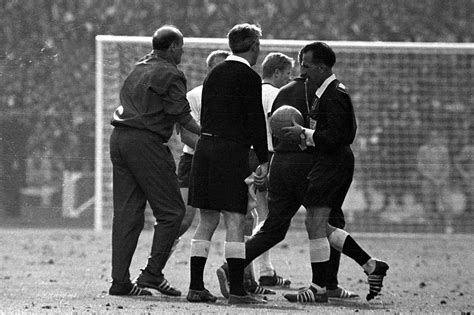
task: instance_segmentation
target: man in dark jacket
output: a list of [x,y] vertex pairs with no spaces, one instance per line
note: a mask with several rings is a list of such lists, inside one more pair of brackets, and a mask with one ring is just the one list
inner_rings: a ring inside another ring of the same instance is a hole
[[[274,138],[274,153],[270,169],[272,174],[269,184],[269,213],[262,228],[246,244],[246,259],[251,260],[260,255],[262,251],[274,246],[284,239],[294,216],[303,203],[307,185],[306,177],[311,169],[313,162],[314,147],[308,147],[303,150],[298,146],[299,142]],[[295,107],[303,115],[304,121],[309,121],[309,103],[317,88],[312,80],[307,84],[305,68],[300,67],[301,76],[296,78],[288,84],[281,88],[272,106],[272,113],[283,105],[289,105]],[[340,252],[331,247],[330,262],[328,269],[328,278],[327,291],[329,297],[342,299],[357,298],[358,295],[339,286],[337,277],[340,260]],[[345,224],[344,215],[340,207],[331,211],[329,223],[338,228],[344,228]],[[299,61],[301,65],[303,54],[299,53]],[[324,277],[321,273],[317,277]]]
[[219,222],[222,212],[226,228],[225,257],[229,267],[230,281],[229,304],[242,304],[265,303],[265,301],[247,294],[243,286],[243,277],[245,257],[244,228],[248,197],[248,190],[245,180],[251,173],[249,163],[249,150],[252,145],[260,163],[255,181],[262,185],[265,181],[268,165],[268,154],[265,117],[263,111],[262,101],[261,78],[251,67],[256,63],[260,50],[260,41],[261,31],[258,26],[249,24],[240,24],[233,27],[228,34],[229,45],[232,53],[225,61],[214,68],[204,81],[202,96],[201,123],[202,129],[201,137],[197,144],[192,167],[189,200],[190,205],[201,209],[200,220],[191,244],[191,256],[190,260],[191,278],[188,296],[188,300],[194,302],[212,302],[217,299],[204,288],[203,274],[212,236]]
[[[114,212],[112,232],[112,275],[113,283],[109,291],[110,295],[151,295],[151,291],[142,288],[153,288],[166,295],[179,296],[181,292],[172,287],[165,278],[162,272],[169,256],[172,245],[177,236],[185,211],[185,206],[181,196],[175,171],[176,166],[170,150],[166,144],[172,134],[174,124],[178,123],[192,132],[200,134],[200,127],[192,117],[186,95],[186,80],[184,74],[176,66],[180,63],[183,50],[183,35],[175,26],[163,26],[154,33],[152,41],[153,51],[139,60],[134,69],[126,79],[120,93],[121,104],[113,114],[112,125],[115,127],[110,138],[110,151],[113,168],[113,194]],[[147,200],[150,205],[156,220],[151,253],[146,267],[133,284],[130,280],[129,268],[139,237],[144,225],[144,213]]]
[[331,246],[355,260],[363,269],[368,276],[369,288],[368,300],[372,299],[381,291],[383,279],[389,267],[385,262],[373,258],[364,251],[346,231],[333,226],[328,222],[333,209],[340,209],[352,181],[354,169],[354,156],[350,147],[354,139],[356,131],[356,122],[353,105],[344,85],[338,81],[333,73],[332,68],[336,61],[335,53],[327,44],[320,42],[314,42],[302,48],[302,66],[305,70],[308,78],[308,83],[317,87],[316,91],[312,100],[307,124],[310,128],[305,128],[295,123],[294,127],[286,127],[286,138],[295,141],[300,140],[300,147],[313,147],[313,163],[307,177],[308,185],[303,203],[307,210],[306,226],[309,238],[309,246],[312,274],[312,281],[309,287],[302,290],[295,294],[286,294],[285,297],[292,302],[327,302],[328,298],[327,290],[329,272],[330,250]]

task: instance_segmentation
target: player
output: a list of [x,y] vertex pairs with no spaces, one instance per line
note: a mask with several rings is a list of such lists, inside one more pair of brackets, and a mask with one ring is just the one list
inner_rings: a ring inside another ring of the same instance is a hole
[[[179,134],[184,145],[183,149],[183,153],[180,157],[178,165],[178,181],[184,202],[187,204],[188,200],[189,185],[192,160],[194,153],[194,149],[199,138],[197,135],[183,128],[179,128]],[[187,97],[191,110],[191,114],[196,121],[200,124],[201,99],[203,85],[199,85],[187,93]],[[231,54],[229,51],[221,50],[215,50],[210,53],[206,59],[207,71],[209,72],[218,64],[222,62]],[[195,215],[196,209],[191,206],[187,205],[185,215],[179,231],[179,236],[181,236],[188,230],[192,223]],[[173,251],[179,242],[180,238],[178,237],[173,246]]]
[[199,297],[193,302],[213,302],[216,298],[207,294],[201,294],[205,289],[203,275],[212,236],[219,223],[221,212],[224,218],[226,229],[225,256],[229,267],[230,287],[229,304],[247,304],[266,303],[263,299],[247,294],[243,286],[243,279],[245,256],[244,229],[245,215],[247,211],[248,191],[244,179],[250,175],[249,156],[249,148],[253,145],[260,164],[256,173],[255,180],[258,185],[265,182],[268,169],[268,153],[265,118],[262,105],[261,78],[251,67],[256,63],[260,50],[261,31],[258,26],[244,23],[234,26],[227,35],[232,54],[225,61],[214,68],[206,78],[203,85],[201,118],[202,130],[201,137],[197,143],[192,166],[189,199],[190,205],[200,208],[200,220],[191,243],[191,255],[190,262],[191,276],[189,289],[193,296]]
[[[113,197],[114,211],[112,231],[112,285],[109,290],[110,295],[151,295],[150,291],[144,288],[153,288],[166,295],[178,296],[182,293],[171,286],[165,278],[162,271],[168,259],[173,242],[176,238],[185,212],[185,206],[181,197],[175,171],[176,167],[170,151],[165,144],[171,136],[174,124],[179,123],[195,134],[200,134],[200,127],[190,114],[190,110],[186,95],[186,80],[184,74],[176,67],[180,63],[183,50],[183,35],[176,27],[167,25],[158,29],[153,35],[152,41],[153,51],[139,60],[134,69],[126,79],[120,92],[121,105],[114,112],[112,122],[114,128],[110,140],[110,151],[113,168]],[[129,268],[144,224],[144,212],[147,201],[151,207],[156,220],[151,251],[147,265],[133,284],[130,280]]]
[[[267,137],[269,156],[271,158],[273,151],[272,137],[268,119],[272,108],[272,105],[281,87],[285,85],[289,82],[292,69],[294,65],[294,60],[283,53],[272,52],[265,57],[262,63],[262,103],[264,108],[264,112],[267,118]],[[259,274],[259,284],[262,286],[275,286],[290,287],[291,281],[280,276],[276,272],[271,260],[270,250],[260,256],[256,261],[256,273]],[[263,223],[268,214],[267,191],[266,186],[257,188],[255,192],[256,206],[252,211],[254,220],[255,233]],[[252,149],[250,156],[251,169],[255,169],[257,165],[256,157]],[[255,293],[266,293],[264,291]]]

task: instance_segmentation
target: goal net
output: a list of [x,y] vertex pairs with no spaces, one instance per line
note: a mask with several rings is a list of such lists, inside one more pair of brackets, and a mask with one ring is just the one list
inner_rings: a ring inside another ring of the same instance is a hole
[[[430,43],[352,42],[326,41],[336,51],[337,59],[334,71],[347,88],[352,97],[358,122],[358,130],[353,149],[356,156],[356,169],[353,182],[343,207],[348,229],[371,232],[466,232],[472,230],[473,222],[474,165],[473,158],[473,102],[474,44]],[[113,210],[112,199],[112,168],[109,155],[108,140],[112,130],[110,123],[113,111],[119,104],[119,91],[124,80],[136,61],[151,50],[151,37],[96,36],[96,147],[95,170],[95,229],[100,230],[111,226]],[[204,38],[185,38],[184,53],[180,67],[188,79],[188,90],[202,83],[206,74],[205,60],[208,54],[214,49],[228,49],[226,39]],[[279,51],[297,59],[298,50],[310,41],[280,40],[265,40],[261,41],[261,56],[254,69],[261,74],[261,62],[267,53]],[[177,162],[182,146],[174,135],[169,143]]]

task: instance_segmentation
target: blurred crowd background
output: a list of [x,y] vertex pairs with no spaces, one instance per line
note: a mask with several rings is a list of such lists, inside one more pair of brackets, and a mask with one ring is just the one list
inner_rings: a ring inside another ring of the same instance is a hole
[[[1,0],[0,5],[0,155],[0,217],[20,217],[28,206],[52,209],[61,207],[62,189],[65,172],[92,172],[94,168],[95,98],[95,36],[104,34],[119,35],[150,36],[157,27],[167,23],[176,25],[188,37],[224,37],[231,26],[243,22],[260,23],[266,39],[428,42],[472,42],[474,32],[472,20],[474,0],[445,1],[441,0],[395,0],[391,1],[369,0],[274,0],[133,0]],[[464,171],[459,171],[455,163],[463,157],[472,168],[472,108],[472,95],[469,103],[451,103],[451,109],[436,101],[421,104],[412,110],[401,109],[411,103],[394,103],[385,109],[386,117],[378,121],[365,117],[370,124],[364,127],[357,143],[362,175],[359,184],[361,193],[367,194],[365,208],[369,211],[378,207],[384,210],[400,207],[407,192],[424,187],[410,187],[410,177],[420,172],[413,161],[438,154],[439,148],[420,149],[432,135],[432,147],[444,142],[448,161],[453,168],[449,175],[470,187],[459,187],[465,198],[463,211],[469,211],[469,193],[472,189]],[[447,110],[450,114],[450,122],[458,125],[461,132],[428,133],[425,138],[410,137],[422,126],[428,125]],[[420,142],[408,147],[396,146],[389,130],[403,130],[407,137]],[[472,86],[472,63],[469,78],[458,77],[460,85]],[[370,192],[375,188],[385,196],[380,203]],[[383,187],[387,175],[394,179],[389,187]],[[376,165],[376,171],[364,170],[364,165]],[[411,161],[402,161],[407,156],[411,157]],[[404,150],[414,150],[409,155]],[[387,219],[398,221],[389,215]]]

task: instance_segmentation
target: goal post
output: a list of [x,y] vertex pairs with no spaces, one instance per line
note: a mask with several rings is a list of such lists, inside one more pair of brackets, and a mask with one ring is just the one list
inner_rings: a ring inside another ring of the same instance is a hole
[[[473,219],[466,220],[466,214],[472,204],[472,192],[469,188],[469,175],[460,171],[456,162],[466,146],[472,145],[472,125],[474,109],[473,75],[474,71],[474,43],[425,43],[326,41],[335,50],[337,59],[334,71],[336,75],[346,86],[353,100],[358,124],[358,130],[353,149],[356,156],[356,169],[353,183],[343,207],[349,226],[362,231],[375,232],[390,231],[463,232],[460,225],[468,223],[473,227]],[[151,50],[151,37],[99,35],[96,39],[96,110],[95,169],[95,231],[112,226],[112,169],[109,154],[108,142],[112,129],[110,122],[114,109],[119,105],[119,92],[123,81],[138,59]],[[226,38],[185,38],[182,62],[178,67],[186,74],[188,91],[203,82],[206,75],[206,57],[214,49],[228,49]],[[261,55],[254,69],[261,74],[261,62],[268,52],[282,52],[297,60],[298,51],[311,40],[277,40],[261,39]],[[174,135],[168,144],[177,160],[182,146]],[[463,163],[472,165],[472,160]]]

